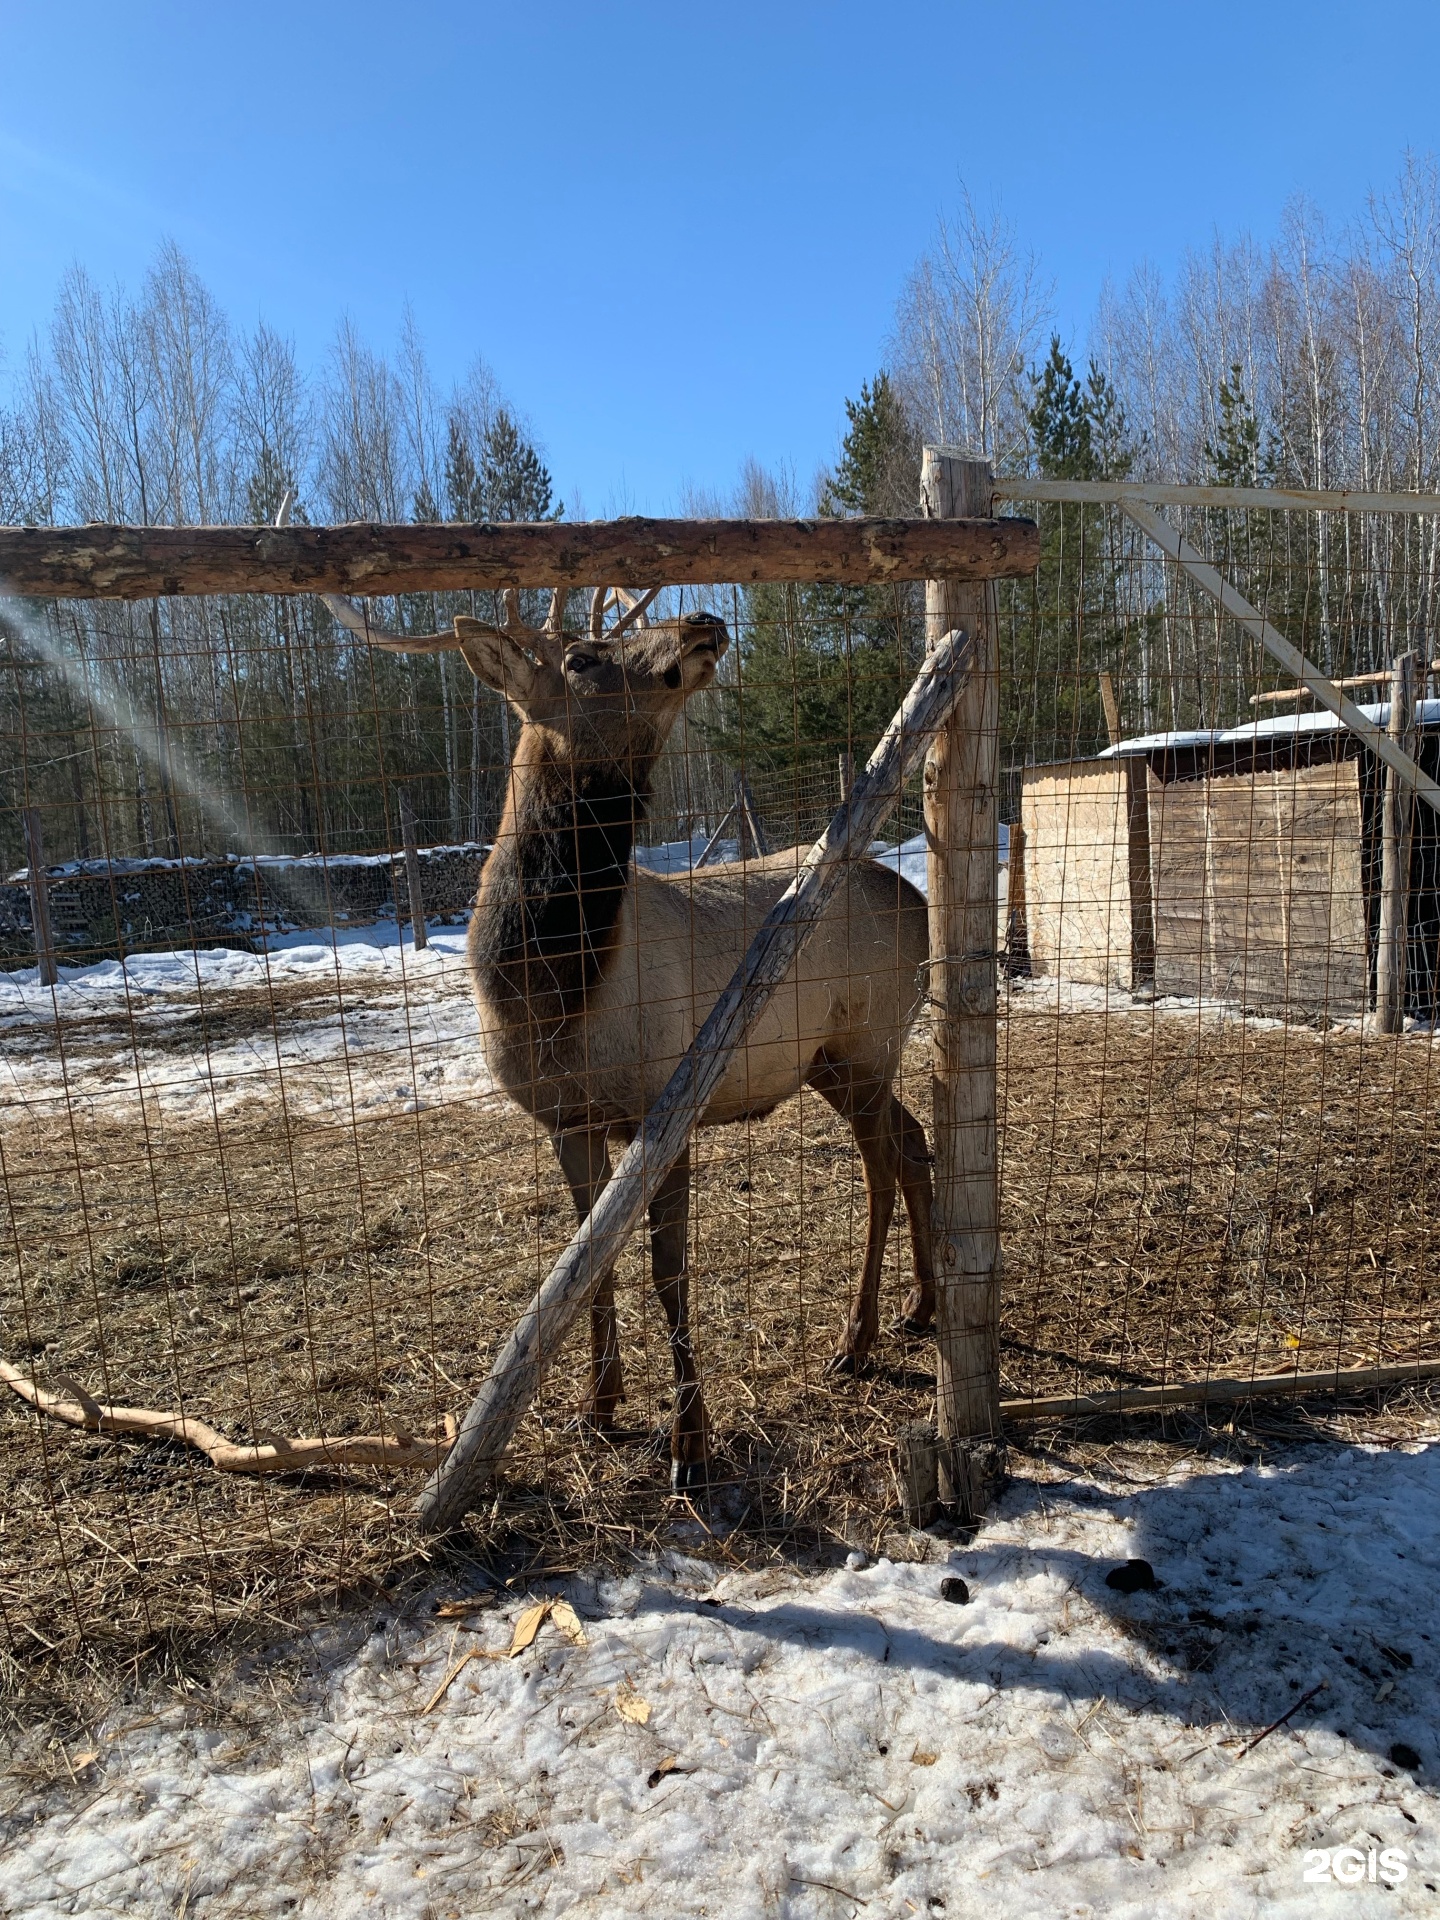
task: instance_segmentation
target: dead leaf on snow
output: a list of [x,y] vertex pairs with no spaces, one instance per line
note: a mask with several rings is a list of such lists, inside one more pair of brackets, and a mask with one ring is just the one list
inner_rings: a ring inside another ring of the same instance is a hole
[[622,1719],[632,1724],[642,1726],[647,1725],[651,1714],[651,1704],[646,1700],[627,1682],[616,1690],[615,1706]]
[[550,1617],[553,1624],[577,1646],[584,1647],[588,1642],[582,1623],[569,1602],[561,1599],[553,1602],[550,1609]]
[[526,1608],[519,1616],[515,1624],[511,1646],[509,1652],[512,1658],[527,1650],[534,1642],[542,1625],[550,1613],[552,1604],[548,1599]]

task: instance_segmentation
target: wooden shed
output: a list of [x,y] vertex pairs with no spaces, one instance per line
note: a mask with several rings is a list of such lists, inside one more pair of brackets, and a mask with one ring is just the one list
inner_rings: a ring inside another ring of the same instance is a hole
[[[1258,1012],[1307,1019],[1358,1015],[1371,1005],[1378,903],[1380,781],[1374,756],[1324,714],[1206,735],[1166,735],[1122,744],[1104,757],[1025,769],[1021,793],[1028,942],[1033,972],[1096,985],[1220,999]],[[1436,822],[1418,806],[1412,854],[1407,999],[1410,1011],[1434,1017],[1440,925]],[[1440,758],[1440,702],[1423,702],[1420,759],[1433,775]]]

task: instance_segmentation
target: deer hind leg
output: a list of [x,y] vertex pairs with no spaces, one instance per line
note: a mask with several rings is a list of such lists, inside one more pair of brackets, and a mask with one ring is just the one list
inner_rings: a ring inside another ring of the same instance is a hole
[[[589,1386],[581,1407],[582,1415],[597,1432],[608,1432],[614,1425],[617,1407],[624,1396],[612,1268],[607,1269],[596,1286],[591,1300],[591,1366]],[[574,1201],[578,1220],[583,1223],[609,1179],[611,1170],[605,1132],[587,1129],[562,1132],[552,1142]]]
[[893,1117],[899,1144],[899,1179],[909,1224],[916,1282],[906,1298],[902,1312],[902,1323],[909,1332],[923,1332],[931,1326],[935,1311],[935,1287],[933,1249],[933,1184],[930,1155],[922,1124],[900,1101],[892,1096]]
[[879,1330],[879,1287],[887,1236],[894,1212],[900,1161],[900,1142],[894,1111],[898,1106],[885,1080],[857,1078],[850,1068],[822,1059],[809,1082],[845,1118],[852,1130],[864,1169],[868,1213],[865,1255],[858,1287],[840,1346],[829,1364],[832,1372],[859,1375],[866,1363]]
[[688,1151],[678,1160],[658,1190],[650,1206],[652,1268],[655,1287],[666,1316],[675,1380],[675,1407],[671,1433],[672,1487],[679,1493],[704,1482],[709,1451],[708,1428],[689,1325],[687,1253],[690,1167]]

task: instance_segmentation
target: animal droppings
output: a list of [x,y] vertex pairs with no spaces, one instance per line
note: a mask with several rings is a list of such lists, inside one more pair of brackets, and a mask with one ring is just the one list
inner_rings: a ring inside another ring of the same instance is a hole
[[1106,1576],[1105,1583],[1111,1589],[1128,1595],[1143,1591],[1154,1591],[1158,1584],[1152,1566],[1145,1559],[1129,1559],[1123,1566],[1112,1569]]

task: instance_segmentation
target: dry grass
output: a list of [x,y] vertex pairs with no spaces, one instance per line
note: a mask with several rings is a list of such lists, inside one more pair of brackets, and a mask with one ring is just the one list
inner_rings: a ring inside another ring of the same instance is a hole
[[[350,1126],[289,1125],[265,1108],[212,1125],[9,1127],[0,1136],[9,1217],[0,1278],[4,1355],[122,1402],[187,1406],[235,1436],[420,1427],[464,1406],[517,1311],[568,1237],[572,1215],[549,1151],[513,1111],[489,1101]],[[1432,1067],[1427,1042],[1029,1009],[1020,998],[1002,1029],[1006,1392],[1086,1389],[1139,1380],[1412,1357],[1433,1349]],[[891,1440],[901,1423],[930,1415],[931,1347],[886,1332],[870,1379],[836,1383],[825,1374],[863,1242],[863,1197],[848,1137],[825,1105],[808,1095],[763,1122],[706,1136],[700,1146],[692,1229],[696,1334],[727,1482],[725,1539],[710,1541],[668,1502],[665,1459],[645,1437],[596,1451],[571,1430],[586,1342],[559,1354],[494,1504],[457,1548],[509,1573],[610,1560],[674,1536],[678,1517],[712,1554],[750,1562],[881,1541],[898,1523]],[[0,1407],[0,1597],[14,1711],[33,1717],[95,1672],[201,1669],[223,1649],[436,1571],[406,1525],[412,1481],[360,1474],[281,1481],[218,1476],[201,1457],[164,1444],[110,1441],[46,1424],[9,1400]],[[642,1437],[666,1418],[669,1358],[637,1249],[619,1279],[630,1421]],[[1185,1413],[1143,1429],[1189,1446],[1230,1442]],[[910,1280],[907,1239],[897,1226],[886,1287],[892,1309]],[[1313,1434],[1316,1417],[1292,1408],[1245,1433]],[[1097,1458],[1119,1430],[1095,1425],[1077,1446]],[[924,1057],[915,1045],[908,1097],[923,1111]]]

